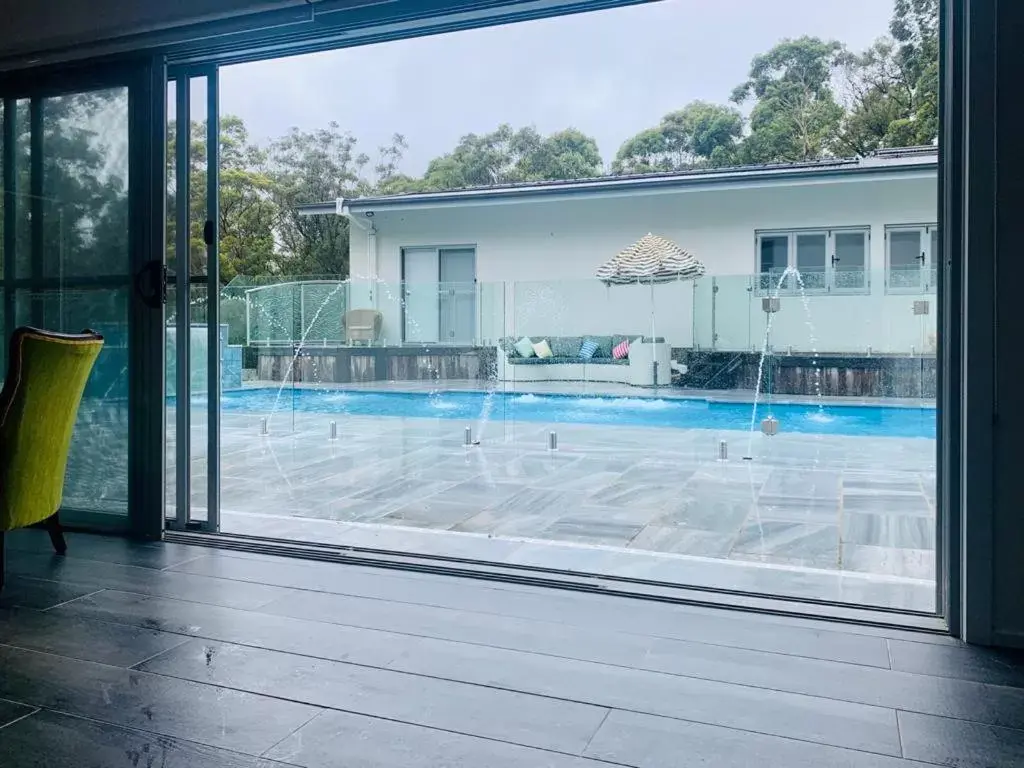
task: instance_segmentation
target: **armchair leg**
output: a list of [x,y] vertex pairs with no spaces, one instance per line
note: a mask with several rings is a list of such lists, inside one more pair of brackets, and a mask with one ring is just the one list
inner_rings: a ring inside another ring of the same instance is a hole
[[45,524],[55,551],[59,555],[66,555],[67,547],[64,537],[62,527],[59,520],[58,513],[55,513],[45,520]]

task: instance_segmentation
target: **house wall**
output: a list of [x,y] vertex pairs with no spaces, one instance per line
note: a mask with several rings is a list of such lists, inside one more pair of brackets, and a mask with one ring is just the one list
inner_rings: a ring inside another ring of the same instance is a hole
[[[517,335],[643,334],[665,336],[674,347],[712,347],[719,349],[761,349],[767,319],[750,279],[756,268],[755,232],[761,229],[870,226],[870,295],[829,295],[785,296],[773,321],[772,346],[822,352],[922,352],[934,347],[935,295],[885,295],[885,226],[937,221],[937,184],[933,173],[800,181],[749,188],[673,190],[611,197],[578,196],[494,204],[470,203],[404,211],[379,209],[371,220],[357,213],[360,224],[372,223],[375,233],[357,231],[351,242],[352,277],[366,287],[355,291],[356,300],[376,305],[384,314],[384,339],[401,339],[401,251],[402,247],[474,245],[480,291],[478,335],[482,341]],[[669,237],[705,263],[708,275],[700,281],[654,286],[605,286],[592,277],[599,265],[649,231]],[[929,315],[913,315],[914,300],[929,300]],[[382,281],[375,292],[367,278]],[[712,276],[719,290],[712,293]]]

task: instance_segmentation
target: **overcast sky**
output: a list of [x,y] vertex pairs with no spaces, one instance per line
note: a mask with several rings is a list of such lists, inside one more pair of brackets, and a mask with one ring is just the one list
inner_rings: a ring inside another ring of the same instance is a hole
[[421,175],[430,159],[451,149],[463,134],[490,131],[504,121],[516,127],[533,124],[542,134],[572,126],[594,136],[607,164],[626,138],[656,123],[662,115],[695,99],[726,102],[733,87],[745,78],[751,58],[782,39],[805,34],[837,39],[858,50],[887,32],[893,0],[665,0],[644,5],[229,67],[221,71],[222,113],[242,116],[253,138],[262,143],[296,126],[309,131],[334,120],[358,139],[358,148],[376,159],[376,148],[397,131],[410,143],[401,170]]

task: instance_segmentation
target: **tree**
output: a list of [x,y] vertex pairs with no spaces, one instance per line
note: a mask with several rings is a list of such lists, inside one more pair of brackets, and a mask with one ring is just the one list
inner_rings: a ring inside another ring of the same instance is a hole
[[575,128],[568,128],[544,138],[523,155],[518,164],[522,176],[529,180],[562,180],[592,177],[602,174],[603,162],[596,141]]
[[296,128],[270,144],[267,173],[270,180],[270,196],[276,208],[275,229],[282,254],[282,272],[295,275],[330,275],[345,278],[349,277],[349,223],[346,218],[337,216],[300,216],[298,210],[300,204],[366,194],[372,188],[360,175],[370,159],[365,155],[355,153],[356,140],[332,121],[324,129],[305,131]]
[[272,183],[267,168],[267,151],[249,143],[247,128],[239,117],[229,115],[222,118],[220,126],[219,213],[219,246],[221,279],[225,284],[239,274],[254,275],[273,273],[281,267],[275,250],[274,224],[277,218],[277,210],[272,198]]
[[853,153],[862,155],[881,147],[894,147],[931,144],[938,136],[938,0],[896,0],[890,31],[893,37],[880,39],[861,55],[847,55],[843,60],[844,83],[848,108],[840,141]]
[[532,126],[514,130],[509,124],[503,124],[490,134],[465,134],[451,152],[434,159],[429,164],[422,185],[423,190],[441,190],[529,181],[570,179],[599,175],[602,170],[602,160],[595,140],[572,127],[543,137]]
[[[219,141],[219,207],[218,214],[220,279],[225,284],[239,274],[254,275],[272,274],[279,271],[279,260],[275,250],[274,226],[277,212],[271,196],[271,182],[266,171],[266,151],[250,143],[244,122],[236,116],[226,115],[221,119]],[[202,230],[207,216],[207,121],[193,121],[190,127],[189,178],[189,238],[190,268],[193,273],[206,272],[207,252]],[[172,264],[175,256],[177,226],[175,204],[176,187],[174,159],[176,148],[176,127],[172,121],[168,136],[168,256]]]
[[698,167],[716,167],[735,163],[743,128],[743,117],[737,109],[702,101],[694,101],[682,109],[665,115],[656,127],[647,129],[628,139],[619,150],[612,165],[612,171],[617,174],[677,171]]
[[833,74],[842,62],[844,50],[840,43],[806,36],[796,39],[785,39],[767,52],[756,56],[752,61],[748,79],[733,91],[732,100],[739,105],[754,100],[750,116],[750,134],[743,143],[743,159],[747,162],[762,163],[803,161],[830,155],[836,145],[844,110],[837,102],[831,86]]

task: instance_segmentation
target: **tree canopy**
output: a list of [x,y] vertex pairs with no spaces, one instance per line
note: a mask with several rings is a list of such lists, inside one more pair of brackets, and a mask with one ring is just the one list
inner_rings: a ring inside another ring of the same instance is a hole
[[901,147],[932,144],[938,136],[939,0],[895,0],[888,36],[879,39],[864,52],[852,52],[839,42],[806,36],[783,40],[752,60],[747,78],[732,91],[731,102],[748,110],[746,116],[729,106],[697,101],[663,117],[658,125],[642,130],[622,144],[612,164],[612,173],[644,173],[743,163],[797,162],[832,156],[864,155],[883,147]]
[[[595,139],[574,126],[544,134],[532,126],[500,125],[490,132],[464,134],[450,150],[430,160],[422,176],[401,172],[409,141],[399,133],[369,153],[336,121],[319,128],[295,128],[270,142],[253,141],[242,118],[225,114],[220,123],[219,216],[221,275],[225,282],[238,275],[348,275],[349,220],[339,216],[299,216],[299,204],[372,194],[399,194],[521,182],[577,179],[605,174],[641,174],[740,164],[801,161],[831,156],[864,155],[880,148],[932,144],[938,135],[938,0],[895,0],[888,34],[862,52],[851,51],[837,41],[804,36],[785,39],[752,59],[745,79],[731,92],[731,103],[689,102],[623,142],[607,170]],[[47,99],[44,120],[44,250],[47,274],[59,274],[67,265],[94,274],[127,267],[127,135],[120,147],[116,115],[124,115],[124,91],[114,90]],[[189,258],[193,271],[205,270],[206,249],[201,235],[206,212],[206,124],[195,121],[190,127],[190,185]],[[170,261],[175,261],[175,126],[168,130],[167,248]],[[29,120],[17,120],[18,190],[28,192]],[[18,224],[19,254],[29,253],[20,242],[29,235],[27,204],[21,205]],[[18,255],[18,275],[29,269]]]
[[625,142],[619,150],[612,164],[612,173],[646,173],[675,171],[704,166],[721,166],[735,163],[743,130],[743,118],[738,109],[696,100],[680,110],[665,115],[657,126],[644,130]]

